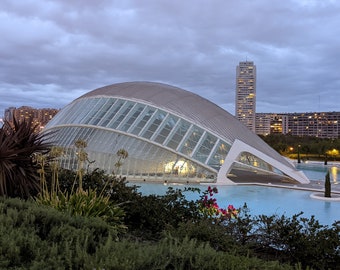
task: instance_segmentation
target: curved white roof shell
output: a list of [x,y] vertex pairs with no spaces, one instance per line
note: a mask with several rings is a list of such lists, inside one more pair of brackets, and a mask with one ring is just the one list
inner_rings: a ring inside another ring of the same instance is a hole
[[[122,172],[132,179],[140,177],[147,179],[182,181],[215,181],[222,183],[283,181],[305,183],[309,182],[303,173],[296,170],[294,165],[269,146],[259,137],[249,130],[233,116],[215,104],[191,92],[169,85],[151,82],[125,82],[111,85],[96,89],[78,98],[60,111],[47,125],[46,130],[57,130],[55,137],[57,144],[70,149],[75,139],[83,139],[88,141],[89,156],[96,160],[95,166],[110,170],[107,163],[101,160],[109,158],[113,159],[116,150],[122,148],[126,149],[130,157],[124,162]],[[103,141],[95,140],[96,136],[103,136]],[[174,139],[181,134],[178,142]],[[116,140],[116,145],[112,145],[112,140]],[[183,165],[190,169],[185,171]],[[144,149],[141,154],[140,146]],[[144,154],[147,148],[148,154]]]

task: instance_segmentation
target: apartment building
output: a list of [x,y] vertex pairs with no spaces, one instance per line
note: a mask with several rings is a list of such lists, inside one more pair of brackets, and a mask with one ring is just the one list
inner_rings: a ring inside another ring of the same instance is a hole
[[5,110],[4,116],[4,120],[10,122],[8,123],[13,123],[14,119],[15,119],[20,122],[23,121],[29,121],[33,124],[32,125],[37,127],[37,131],[38,131],[42,130],[49,121],[56,115],[59,110],[57,109],[45,108],[41,109],[37,109],[27,106],[23,106],[18,108],[14,107],[9,107],[9,108]]
[[256,131],[255,125],[256,101],[256,67],[252,61],[247,61],[243,62],[240,62],[236,69],[236,90],[235,115],[238,120],[254,132]]
[[340,120],[340,112],[310,112],[308,113],[287,113],[283,114],[267,113],[260,113],[256,114],[256,133],[259,135],[266,135],[276,133],[286,134],[290,134],[296,136],[313,136],[321,138],[340,138],[340,130],[339,126]]

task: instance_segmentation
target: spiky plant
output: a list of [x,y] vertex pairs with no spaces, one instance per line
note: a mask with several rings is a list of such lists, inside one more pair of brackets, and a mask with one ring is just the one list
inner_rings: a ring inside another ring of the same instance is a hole
[[39,174],[34,157],[35,155],[40,153],[44,154],[48,153],[50,146],[46,141],[49,134],[41,134],[34,131],[36,127],[29,121],[17,121],[15,118],[12,125],[6,120],[0,130],[0,196],[28,198],[37,194],[40,188],[39,181]]

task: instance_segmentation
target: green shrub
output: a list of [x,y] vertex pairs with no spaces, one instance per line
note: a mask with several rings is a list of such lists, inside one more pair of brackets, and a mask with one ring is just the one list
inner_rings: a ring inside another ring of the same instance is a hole
[[77,191],[70,194],[59,192],[54,194],[46,195],[41,195],[36,198],[36,201],[40,204],[44,205],[48,205],[60,211],[65,212],[71,215],[76,216],[94,217],[98,217],[106,221],[117,230],[120,232],[124,232],[126,228],[123,218],[125,214],[123,210],[117,205],[110,201],[110,197],[101,195],[102,194],[97,195],[97,192],[93,190],[85,190],[87,191],[77,189]]
[[217,224],[212,223],[211,220],[206,219],[195,222],[190,221],[181,223],[177,228],[168,228],[168,231],[174,236],[180,239],[187,237],[190,239],[194,239],[202,243],[209,243],[209,245],[217,251],[230,252],[235,254],[244,255],[249,254],[249,249],[239,244],[236,240],[228,231],[228,225],[224,226]]
[[183,191],[179,189],[174,189],[170,187],[164,196],[154,195],[143,196],[139,194],[135,194],[134,198],[130,198],[130,202],[124,205],[124,209],[126,212],[125,224],[129,227],[130,232],[134,232],[140,237],[147,239],[158,239],[163,231],[169,226],[176,228],[178,227],[180,223],[191,220],[196,220],[201,217],[197,203],[191,200],[187,200],[184,193],[189,192],[194,192],[197,190],[189,188]]
[[260,258],[266,261],[278,261],[306,269],[310,266],[316,269],[335,269],[340,264],[339,243],[340,222],[335,223],[331,226],[322,226],[312,217],[308,219],[300,217],[302,213],[289,217],[283,216],[269,216],[261,215],[252,217],[246,205],[240,210],[236,219],[217,221],[203,216],[198,201],[191,201],[186,199],[185,192],[193,192],[197,190],[179,190],[170,188],[164,196],[151,195],[142,197],[136,186],[128,186],[124,178],[105,175],[100,169],[93,172],[85,174],[83,183],[84,187],[101,188],[105,186],[105,195],[110,195],[110,201],[123,208],[125,212],[124,223],[128,228],[128,233],[123,235],[125,239],[137,239],[141,241],[147,241],[158,242],[167,231],[180,240],[187,238],[201,244],[209,242],[209,246],[215,250],[234,254],[236,257],[247,255],[252,258]]
[[168,235],[157,242],[115,241],[115,230],[101,219],[78,216],[72,216],[49,207],[40,206],[32,202],[26,202],[15,199],[6,199],[0,198],[0,255],[0,269],[117,269],[121,270],[128,269],[148,270],[157,269],[256,269],[293,269],[286,265],[281,265],[277,262],[267,262],[254,258],[249,258],[245,256],[239,256],[224,252],[217,252],[206,243],[201,243],[187,237],[180,239]]
[[299,263],[305,268],[309,266],[318,269],[336,269],[340,263],[340,251],[339,247],[340,241],[340,222],[336,222],[331,226],[321,225],[314,217],[308,218],[301,217],[302,212],[291,217],[273,215],[269,216],[261,215],[253,217],[248,214],[244,217],[240,216],[233,226],[234,234],[238,240],[239,244],[247,246],[257,257],[269,260],[277,260],[288,263],[293,265]]
[[25,202],[18,199],[6,199],[0,198],[0,241],[0,264],[2,269],[15,269],[20,268],[27,269],[32,268],[39,269],[63,269],[67,268],[76,269],[80,269],[84,267],[84,263],[91,255],[96,253],[99,246],[111,241],[117,237],[117,231],[113,229],[110,225],[98,218],[85,218],[80,216],[76,217],[61,212],[49,207],[40,206],[33,202]]
[[172,269],[187,270],[208,270],[231,269],[235,270],[242,269],[259,269],[263,270],[268,269],[294,269],[288,265],[282,265],[277,262],[266,262],[255,258],[251,258],[244,256],[237,256],[229,253],[221,252],[217,252],[206,243],[198,243],[197,240],[185,238],[181,240],[168,236],[155,243],[151,243],[145,242],[141,243],[126,241],[112,243],[112,246],[102,246],[98,252],[96,259],[92,262],[88,262],[93,268],[105,266],[106,269],[133,270],[137,269],[140,270]]

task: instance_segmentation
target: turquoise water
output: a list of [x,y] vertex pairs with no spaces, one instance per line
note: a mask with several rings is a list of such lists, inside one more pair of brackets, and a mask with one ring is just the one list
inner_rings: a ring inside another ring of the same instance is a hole
[[330,173],[331,180],[333,181],[333,184],[338,184],[338,182],[340,175],[340,164],[328,165],[326,166],[321,163],[301,163],[296,165],[296,169],[303,171],[307,177],[311,180],[313,180],[320,181],[318,180],[324,181],[326,174],[328,170]]
[[[271,187],[255,186],[218,186],[218,193],[214,195],[220,207],[226,207],[230,204],[237,208],[241,207],[246,203],[250,211],[250,215],[258,215],[262,214],[269,215],[275,214],[290,217],[304,211],[303,217],[309,218],[313,215],[322,225],[330,225],[334,222],[340,220],[340,202],[332,201],[332,202],[314,199],[310,198],[311,191],[305,191]],[[303,164],[298,166],[300,170],[304,171],[309,179],[319,181],[323,181],[328,168],[331,173],[333,184],[338,184],[339,167],[330,167],[310,165]],[[138,183],[139,189],[144,195],[153,194],[164,195],[169,186],[176,188],[182,188],[190,186],[199,188],[203,191],[207,189],[206,185],[169,185],[151,183]],[[188,199],[198,199],[200,194],[191,192],[186,195]]]

